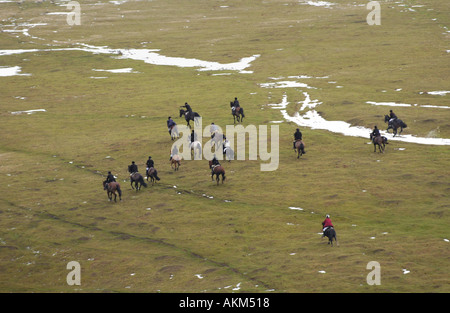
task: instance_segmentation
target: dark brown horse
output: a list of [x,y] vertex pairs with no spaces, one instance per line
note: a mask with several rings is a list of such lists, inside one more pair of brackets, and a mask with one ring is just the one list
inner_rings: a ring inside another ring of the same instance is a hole
[[296,151],[298,155],[297,158],[300,158],[301,155],[306,153],[305,152],[304,150],[305,146],[303,140],[297,140],[295,143],[295,151]]
[[[147,187],[147,185],[145,182],[143,177],[140,173],[136,172],[130,175],[130,180],[132,189],[136,189],[136,191],[140,190],[142,186]],[[133,182],[135,186],[134,188],[133,186]]]
[[173,155],[170,160],[171,161],[171,165],[172,169],[174,169],[176,171],[178,170],[181,164],[181,157],[177,154],[175,155]]
[[232,109],[232,113],[234,120],[234,122],[235,124],[237,119],[238,123],[242,122],[244,117],[245,117],[243,108],[240,107],[240,106],[233,109],[234,107],[234,102],[230,102],[230,106]]
[[211,170],[212,168],[212,173],[211,177],[213,181],[214,179],[214,175],[216,175],[217,186],[219,184],[220,178],[220,174],[222,177],[222,185],[226,177],[225,176],[225,171],[223,167],[219,164],[215,166],[213,166],[212,161],[209,161],[209,166]]
[[378,136],[374,138],[372,132],[370,135],[370,139],[371,139],[374,145],[374,152],[376,152],[376,148],[378,144],[380,154],[381,153],[383,153],[385,149],[385,145],[389,143],[387,142],[387,138],[383,136]]
[[147,172],[146,174],[147,176],[147,182],[150,177],[151,180],[152,185],[155,181],[155,180],[159,181],[161,179],[158,176],[157,171],[154,167],[150,167]]
[[385,119],[384,121],[388,123],[388,127],[386,131],[389,132],[389,129],[393,129],[394,138],[397,134],[397,129],[400,128],[400,133],[399,131],[398,135],[402,134],[403,128],[407,128],[407,124],[406,124],[401,120],[397,118],[392,121],[390,121],[390,117],[387,115],[385,115]]
[[117,202],[116,200],[117,196],[116,192],[118,193],[120,201],[122,200],[121,198],[122,192],[119,183],[115,182],[106,183],[106,181],[104,181],[103,184],[105,190],[107,190],[107,195],[109,199],[109,201],[112,201],[112,196],[114,193],[114,201]]

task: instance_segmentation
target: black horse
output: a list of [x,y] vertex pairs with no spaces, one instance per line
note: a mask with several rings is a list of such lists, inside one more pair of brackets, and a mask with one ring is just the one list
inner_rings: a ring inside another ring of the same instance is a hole
[[386,131],[389,132],[389,129],[393,129],[394,138],[397,134],[397,129],[400,128],[399,136],[402,132],[404,130],[402,129],[407,127],[407,123],[406,125],[402,120],[398,119],[394,119],[391,123],[390,121],[390,117],[387,115],[385,115],[385,117],[384,121],[388,123],[388,127]]
[[336,244],[338,244],[337,241],[336,232],[333,227],[329,227],[325,230],[324,235],[324,236],[328,237],[329,241],[328,240],[328,244],[332,244],[330,245],[333,246],[333,238],[336,242]]
[[182,117],[184,114],[185,119],[187,123],[187,127],[188,125],[190,129],[191,128],[190,124],[190,120],[194,121],[197,126],[199,125],[198,120],[194,118],[198,117],[202,117],[196,112],[190,112],[183,109],[180,109],[180,113],[179,117]]
[[382,136],[378,136],[374,138],[372,133],[370,133],[370,138],[374,145],[374,152],[376,152],[376,146],[378,145],[380,153],[384,152],[385,148],[385,145],[388,144],[388,140],[386,137]]
[[236,122],[236,118],[239,124],[241,121],[242,123],[244,116],[245,118],[244,109],[239,106],[240,107],[234,107],[234,102],[230,102],[230,106],[232,109],[232,113],[234,120],[234,125]]
[[[131,173],[130,180],[132,189],[135,189],[136,189],[136,191],[140,190],[142,186],[147,187],[147,185],[145,182],[143,177],[140,173],[136,172],[132,174]],[[133,186],[133,182],[135,186],[135,188]]]

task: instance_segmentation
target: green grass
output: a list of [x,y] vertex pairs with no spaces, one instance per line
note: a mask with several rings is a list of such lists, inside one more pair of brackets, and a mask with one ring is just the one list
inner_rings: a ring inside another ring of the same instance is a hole
[[[382,2],[382,26],[367,26],[365,6],[352,6],[353,1],[338,1],[334,9],[300,5],[295,1],[188,1],[131,1],[118,6],[106,2],[101,6],[88,5],[98,1],[82,1],[82,25],[69,27],[63,17],[42,14],[65,9],[50,3],[1,4],[0,18],[2,25],[27,21],[48,24],[30,29],[30,33],[41,40],[10,33],[0,33],[0,49],[67,47],[80,43],[117,48],[138,48],[161,49],[160,54],[227,63],[260,53],[250,68],[254,73],[217,76],[194,69],[159,66],[78,51],[40,52],[0,57],[0,66],[19,66],[32,76],[0,77],[0,188],[0,292],[268,292],[449,292],[448,231],[449,188],[448,175],[450,163],[448,146],[420,145],[391,141],[385,154],[374,153],[368,139],[347,137],[325,131],[302,128],[308,152],[298,161],[291,147],[296,124],[284,122],[280,126],[280,165],[275,172],[260,172],[260,161],[225,161],[226,183],[218,186],[211,180],[206,161],[183,161],[179,172],[172,171],[168,160],[171,141],[164,124],[171,115],[179,125],[178,107],[188,101],[203,117],[204,127],[212,122],[224,127],[232,122],[228,102],[237,96],[246,112],[245,124],[263,125],[282,118],[279,110],[269,109],[267,103],[280,103],[285,91],[289,98],[288,113],[293,114],[303,99],[301,89],[268,89],[258,86],[274,77],[305,75],[330,78],[303,81],[319,89],[308,90],[312,98],[323,102],[317,109],[328,120],[341,120],[365,127],[384,124],[382,118],[390,107],[369,106],[366,101],[394,101],[413,104],[450,105],[447,96],[420,95],[421,91],[448,90],[448,37],[443,27],[449,16],[445,1],[403,1],[405,5],[425,4],[412,13],[392,2]],[[434,131],[439,137],[450,138],[448,109],[395,108],[395,112],[409,124],[405,133],[423,137]],[[138,192],[131,190],[126,169],[133,159],[142,171],[151,154],[162,181]],[[123,190],[123,202],[109,203],[101,185],[109,169],[117,176]],[[331,248],[320,237],[321,223],[328,212],[337,230],[339,246]],[[79,261],[82,269],[81,286],[67,286],[67,262]],[[368,286],[366,263],[377,260],[381,266],[381,286]],[[119,75],[91,70],[132,67],[137,73]],[[48,111],[31,115],[10,115],[14,111],[42,108]],[[93,79],[89,77],[106,75],[108,79]],[[342,90],[327,82],[335,80]],[[301,206],[302,211],[288,209]]]

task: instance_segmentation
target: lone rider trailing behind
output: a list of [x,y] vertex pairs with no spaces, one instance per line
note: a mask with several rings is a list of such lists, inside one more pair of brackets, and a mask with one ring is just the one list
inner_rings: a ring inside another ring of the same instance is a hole
[[329,215],[327,214],[325,219],[322,223],[323,228],[323,232],[322,239],[325,235],[325,231],[330,227],[334,227],[332,223]]

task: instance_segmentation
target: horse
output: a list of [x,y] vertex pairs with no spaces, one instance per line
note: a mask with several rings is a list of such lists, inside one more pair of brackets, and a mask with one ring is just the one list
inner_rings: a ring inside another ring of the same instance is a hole
[[150,177],[152,184],[153,186],[153,184],[155,181],[155,180],[159,181],[160,179],[157,174],[157,170],[155,168],[151,167],[147,170],[146,176],[147,174],[147,182],[149,177]]
[[181,157],[177,154],[175,155],[174,155],[170,158],[171,164],[171,168],[175,170],[176,171],[178,170],[181,164]]
[[385,120],[384,118],[385,123],[388,122],[388,127],[386,131],[389,132],[389,129],[393,129],[394,138],[397,134],[397,129],[400,128],[399,136],[402,133],[403,129],[403,128],[407,128],[407,124],[405,124],[402,120],[398,119],[394,119],[391,123],[389,115],[385,115]]
[[234,120],[234,125],[236,122],[236,118],[238,122],[238,123],[242,122],[245,116],[243,108],[239,107],[234,107],[234,102],[230,102],[230,106],[232,109],[232,113]]
[[202,117],[196,112],[191,112],[191,114],[188,113],[190,112],[183,109],[180,109],[179,113],[180,113],[179,117],[181,117],[184,115],[186,121],[187,123],[187,127],[188,125],[190,129],[191,128],[190,124],[190,120],[194,121],[197,126],[199,125],[198,120],[195,119],[195,117]]
[[329,227],[325,230],[324,235],[324,236],[328,237],[328,245],[329,243],[332,247],[333,245],[333,239],[335,240],[337,245],[338,245],[337,241],[336,232],[334,228],[333,227]]
[[169,132],[171,137],[171,140],[175,140],[175,139],[179,138],[179,134],[177,125],[173,125],[173,126],[169,128]]
[[213,181],[214,179],[214,175],[216,175],[217,186],[218,184],[219,186],[220,175],[222,175],[222,185],[226,177],[225,176],[225,171],[223,167],[219,164],[215,166],[213,166],[212,161],[209,161],[209,166],[212,170],[212,174],[211,177]]
[[106,183],[106,181],[104,181],[103,184],[105,190],[107,190],[107,195],[109,199],[109,201],[112,201],[112,196],[114,193],[114,201],[117,202],[116,200],[117,196],[116,191],[118,192],[120,201],[122,200],[121,198],[122,192],[119,183],[115,182]]
[[372,132],[370,135],[370,138],[374,145],[374,152],[376,152],[376,146],[378,145],[380,154],[381,153],[383,153],[385,149],[385,144],[388,144],[388,140],[386,137],[382,136],[378,136],[374,138]]
[[195,159],[195,156],[197,156],[197,154],[200,159],[202,152],[202,146],[200,142],[201,141],[195,141],[190,143],[191,156]]
[[302,154],[306,154],[305,153],[304,149],[305,147],[303,140],[299,140],[301,139],[297,140],[296,139],[295,146],[295,150],[297,153],[297,158],[299,159]]
[[[136,190],[136,191],[140,190],[142,186],[147,187],[147,185],[145,182],[143,177],[140,173],[136,172],[130,175],[130,180],[132,189],[137,189]],[[135,188],[133,187],[133,182],[135,186]]]

